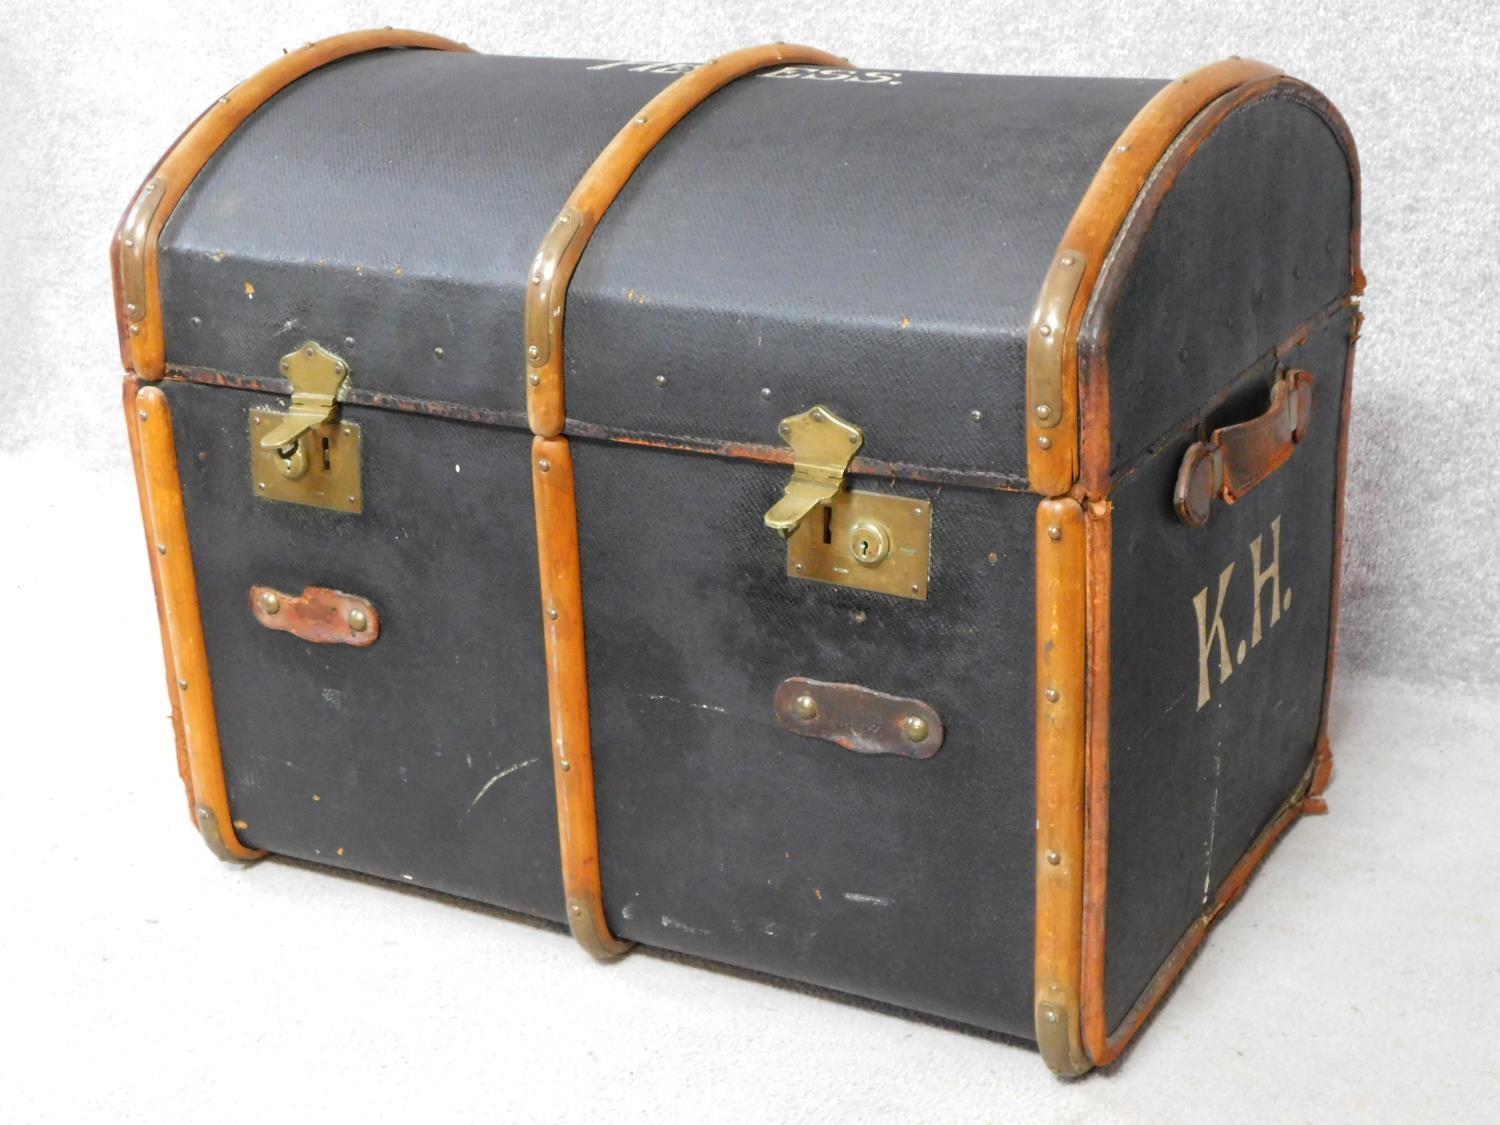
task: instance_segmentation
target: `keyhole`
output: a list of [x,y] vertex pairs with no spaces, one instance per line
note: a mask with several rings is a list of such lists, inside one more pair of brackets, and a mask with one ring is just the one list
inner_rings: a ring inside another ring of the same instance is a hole
[[856,544],[856,554],[862,560],[867,560],[871,552],[871,545],[868,538],[861,537]]
[[830,506],[824,506],[822,510],[823,516],[823,531],[822,536],[824,544],[832,544],[832,531],[831,522],[832,512]]
[[330,443],[329,438],[325,436],[321,440],[322,460],[323,471],[327,472],[331,470],[330,459]]

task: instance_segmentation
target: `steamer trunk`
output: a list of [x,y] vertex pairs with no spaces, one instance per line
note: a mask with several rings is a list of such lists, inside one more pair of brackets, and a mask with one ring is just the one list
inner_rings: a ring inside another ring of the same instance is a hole
[[128,400],[183,771],[197,825],[228,856],[291,855],[566,923],[596,955],[652,944],[1036,1041],[1060,1074],[1113,1059],[1273,839],[1327,783],[1324,719],[1336,590],[1347,377],[1358,323],[1357,170],[1346,127],[1319,94],[1256,63],[1221,63],[1181,81],[1011,78],[857,70],[798,47],[685,65],[488,57],[410,33],[363,33],[310,46],[226,95],[147,179],[114,247]]

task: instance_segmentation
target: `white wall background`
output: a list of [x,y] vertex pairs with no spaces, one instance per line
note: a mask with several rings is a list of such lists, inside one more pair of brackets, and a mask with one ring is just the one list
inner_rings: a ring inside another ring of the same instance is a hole
[[22,451],[42,476],[6,482],[8,489],[39,487],[51,458],[127,473],[106,248],[121,209],[154,160],[205,105],[284,48],[355,27],[394,25],[441,32],[487,52],[671,60],[704,59],[739,45],[779,38],[835,49],[862,66],[1011,73],[1172,76],[1230,54],[1262,58],[1312,82],[1332,98],[1351,122],[1363,163],[1367,321],[1356,374],[1340,653],[1343,666],[1482,690],[1500,684],[1500,381],[1496,377],[1500,143],[1495,55],[1500,45],[1500,7],[1483,0],[1451,4],[1277,2],[973,2],[873,4],[855,2],[632,5],[606,2],[224,3],[7,0],[0,18],[0,255],[0,316],[7,357],[0,379],[0,451]]

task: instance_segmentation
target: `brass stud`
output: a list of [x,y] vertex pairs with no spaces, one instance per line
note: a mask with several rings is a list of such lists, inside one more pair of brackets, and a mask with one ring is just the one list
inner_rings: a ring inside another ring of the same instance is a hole
[[142,421],[147,421],[149,416],[146,410],[142,410],[138,412],[138,418]]
[[818,703],[811,695],[803,693],[793,700],[792,709],[795,716],[802,720],[807,721],[816,717],[819,711]]
[[136,324],[132,324],[129,331],[131,336],[138,336],[140,333],[140,326]]
[[526,352],[528,358],[534,362],[538,360],[540,356],[540,349],[537,345],[533,344],[527,347]]
[[266,591],[261,594],[259,601],[262,611],[268,615],[275,615],[279,613],[281,607],[279,596],[273,591]]
[[647,123],[648,119],[645,115],[639,115],[634,118],[632,123],[637,126],[642,126]]
[[770,387],[763,387],[760,391],[760,397],[763,399],[769,399],[772,395],[772,391]]
[[569,772],[571,767],[570,762],[566,759],[560,759],[559,762],[560,767],[563,772]]
[[666,375],[656,375],[654,381],[657,387],[664,387],[668,381]]
[[925,741],[929,734],[929,725],[926,719],[919,715],[911,715],[906,718],[902,725],[903,733],[908,740],[914,743]]
[[581,917],[583,913],[581,905],[575,903],[570,905],[570,913],[575,917]]
[[815,422],[822,422],[824,419],[824,413],[819,409],[814,409],[811,413],[811,420]]
[[159,555],[165,555],[167,552],[167,546],[163,543],[159,543],[157,546],[157,551]]
[[1044,338],[1049,338],[1052,334],[1052,327],[1048,324],[1044,323],[1039,325],[1038,332]]
[[1066,267],[1071,267],[1075,262],[1075,257],[1071,254],[1064,254],[1060,260],[1060,264]]
[[279,369],[284,373],[289,373],[289,363],[283,359],[279,365]]
[[532,371],[528,376],[528,382],[533,386],[539,386],[541,379],[540,373]]
[[[132,302],[127,302],[125,307],[128,314],[133,315],[138,311],[138,306]],[[128,239],[126,244],[129,245]]]
[[350,629],[356,633],[362,633],[368,629],[369,623],[368,615],[358,607],[350,610],[347,616],[347,621]]
[[1060,693],[1054,688],[1048,688],[1045,692],[1045,696],[1048,702],[1053,703],[1057,703],[1060,697]]
[[445,355],[444,349],[440,346],[434,346],[433,353],[435,358],[441,360]]
[[1063,533],[1062,528],[1057,525],[1052,525],[1047,528],[1047,533],[1050,539],[1057,541],[1061,540]]
[[537,463],[539,470],[544,473],[549,472],[551,467],[550,459],[542,458]]
[[176,682],[180,690],[187,690],[188,686],[188,682],[184,679],[180,679]]
[[353,347],[355,344],[355,338],[351,336],[345,336],[343,342],[346,347]]
[[313,345],[307,345],[303,350],[305,355],[312,356],[315,354],[315,349]]
[[554,607],[549,607],[547,611],[547,615],[550,620],[557,620],[559,615],[557,609]]
[[1052,447],[1052,441],[1050,437],[1046,435],[1041,435],[1038,439],[1038,447],[1044,451],[1050,450]]
[[1061,856],[1056,850],[1050,850],[1046,853],[1045,857],[1048,864],[1055,866],[1061,864]]
[[982,411],[976,409],[970,411],[969,417],[973,422],[977,423],[981,421],[983,417]]
[[1052,409],[1050,405],[1042,402],[1035,407],[1035,414],[1040,419],[1045,420],[1051,417],[1052,413]]

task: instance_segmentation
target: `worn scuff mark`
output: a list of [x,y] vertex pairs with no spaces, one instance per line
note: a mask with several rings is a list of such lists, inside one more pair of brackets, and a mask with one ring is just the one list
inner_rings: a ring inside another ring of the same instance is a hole
[[852,892],[843,892],[842,897],[847,901],[859,904],[885,907],[892,904],[892,900],[886,897]]
[[661,694],[645,694],[643,698],[655,702],[667,702],[679,705],[722,714],[728,714],[726,708],[704,703],[696,703]]
[[507,767],[496,774],[484,783],[471,801],[464,814],[466,817],[491,788],[501,780],[528,766],[535,764],[540,758],[531,758]]
[[301,322],[296,318],[291,318],[283,322],[273,335],[280,336],[293,331],[300,327]]
[[693,926],[664,914],[661,919],[662,926],[701,936],[711,936],[711,931]]
[[215,263],[222,263],[228,256],[227,251],[221,249],[207,253],[207,257]]
[[1214,763],[1214,786],[1210,812],[1209,834],[1206,845],[1205,864],[1205,874],[1202,901],[1207,904],[1210,894],[1210,887],[1212,875],[1212,866],[1213,850],[1217,824],[1217,808],[1219,796],[1222,758],[1222,746],[1216,748]]

